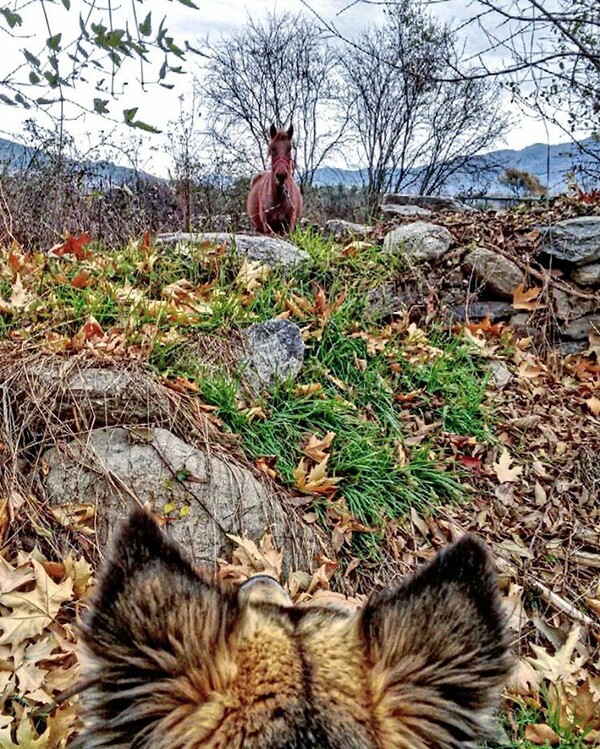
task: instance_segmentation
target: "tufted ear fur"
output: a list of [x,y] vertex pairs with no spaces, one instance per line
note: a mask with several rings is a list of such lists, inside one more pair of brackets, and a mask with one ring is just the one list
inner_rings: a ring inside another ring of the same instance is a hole
[[227,678],[228,660],[224,651],[224,633],[235,611],[235,602],[219,593],[200,578],[177,545],[166,537],[150,514],[138,508],[130,516],[117,535],[91,601],[89,611],[81,623],[83,674],[96,682],[83,698],[89,725],[78,746],[88,748],[97,747],[126,748],[146,736],[152,746],[151,733],[160,725],[165,727],[183,719]]
[[457,749],[490,736],[487,720],[508,669],[504,629],[491,561],[482,544],[470,537],[464,538],[400,585],[373,595],[363,610],[353,614],[330,606],[294,606],[278,583],[261,575],[229,595],[203,581],[177,544],[167,538],[147,511],[135,510],[117,534],[81,627],[82,672],[93,684],[84,695],[85,730],[73,747],[80,749]]
[[467,536],[437,555],[431,563],[394,589],[385,590],[372,596],[361,616],[361,628],[371,669],[370,678],[375,719],[382,732],[382,745],[415,749],[464,746],[465,742],[490,738],[489,709],[494,707],[509,668],[505,630],[493,566],[485,547],[473,537]]

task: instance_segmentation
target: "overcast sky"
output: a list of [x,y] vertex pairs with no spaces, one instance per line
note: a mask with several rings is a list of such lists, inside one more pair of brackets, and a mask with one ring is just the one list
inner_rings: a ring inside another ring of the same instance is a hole
[[[180,39],[187,39],[201,49],[206,38],[212,41],[240,30],[250,16],[256,20],[273,11],[312,11],[329,24],[333,24],[343,36],[351,37],[370,24],[377,23],[382,17],[382,7],[376,3],[364,3],[358,0],[284,0],[196,0],[199,10],[189,9],[177,2],[161,0],[144,0],[138,13],[141,18],[152,9],[155,23],[166,13],[168,30]],[[182,93],[189,97],[191,87],[187,78],[179,77],[177,90],[170,92],[154,87],[142,95],[136,83],[137,67],[130,66],[127,97],[111,107],[117,116],[123,107],[139,106],[139,117],[168,132],[168,121],[176,118],[179,107],[177,96]],[[533,143],[560,142],[565,140],[564,134],[557,128],[517,113],[515,108],[516,124],[506,135],[505,143],[497,146],[517,149]],[[126,151],[131,130],[123,126],[114,130],[111,123],[93,115],[78,118],[67,125],[81,146],[98,139],[100,131],[109,132],[111,141],[123,143]],[[33,3],[29,7],[28,35],[17,39],[3,39],[3,62],[23,59],[21,49],[25,47],[36,53],[36,41],[31,33],[33,29],[41,29],[41,45],[47,36],[39,16],[41,3]],[[164,152],[165,135],[143,134],[140,167],[165,176],[168,166],[168,158]],[[53,4],[53,33],[63,30],[63,38],[76,36],[79,11],[88,6],[81,0],[72,0],[72,11],[67,14],[59,3]],[[31,115],[1,102],[0,136],[8,137],[22,131],[24,119]],[[449,0],[443,4],[433,4],[433,13],[445,21],[457,24],[473,10],[462,0]],[[476,31],[465,33],[465,42],[470,50],[479,42]],[[88,102],[94,94],[86,91]],[[194,62],[187,67],[193,70]]]

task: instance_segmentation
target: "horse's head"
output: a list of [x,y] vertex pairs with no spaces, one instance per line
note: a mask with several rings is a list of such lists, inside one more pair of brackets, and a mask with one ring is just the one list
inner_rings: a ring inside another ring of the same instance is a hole
[[283,184],[291,174],[293,169],[292,150],[292,144],[293,128],[292,124],[287,130],[279,130],[272,123],[270,131],[271,140],[270,140],[268,153],[271,159],[271,169],[278,183]]

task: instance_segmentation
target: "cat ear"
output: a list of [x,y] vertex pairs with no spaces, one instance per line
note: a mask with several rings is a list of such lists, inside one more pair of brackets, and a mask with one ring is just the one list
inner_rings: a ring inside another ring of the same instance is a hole
[[[84,704],[89,721],[80,746],[129,746],[136,736],[151,731],[152,726],[183,705],[177,694],[194,692],[193,700],[200,703],[209,689],[210,669],[217,670],[215,660],[222,647],[224,625],[231,602],[200,578],[178,545],[167,537],[150,514],[142,509],[135,509],[117,534],[92,597],[89,609],[80,625],[82,654],[82,676],[93,684],[84,695]],[[193,691],[186,679],[191,673],[194,678]]]
[[473,537],[467,536],[437,555],[433,561],[397,587],[374,594],[363,611],[360,624],[366,646],[376,721],[390,745],[409,746],[413,749],[458,748],[471,741],[480,741],[491,737],[491,714],[509,670],[506,634],[492,562],[484,546]]

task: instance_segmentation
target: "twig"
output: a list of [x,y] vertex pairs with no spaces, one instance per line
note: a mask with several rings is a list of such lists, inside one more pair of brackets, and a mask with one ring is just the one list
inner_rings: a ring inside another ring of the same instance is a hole
[[589,627],[597,628],[598,624],[595,620],[580,611],[571,603],[562,597],[552,591],[542,583],[534,578],[526,578],[519,574],[518,569],[512,564],[500,556],[495,556],[496,566],[504,573],[521,579],[524,586],[529,586],[535,589],[543,600],[569,616],[574,620],[579,622]]

